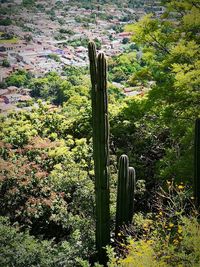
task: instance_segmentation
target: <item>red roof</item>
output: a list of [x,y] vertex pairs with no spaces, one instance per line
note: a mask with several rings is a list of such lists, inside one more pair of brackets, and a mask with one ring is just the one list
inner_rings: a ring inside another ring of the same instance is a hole
[[123,37],[127,37],[132,35],[132,33],[130,32],[121,32],[123,33],[119,33],[119,36]]

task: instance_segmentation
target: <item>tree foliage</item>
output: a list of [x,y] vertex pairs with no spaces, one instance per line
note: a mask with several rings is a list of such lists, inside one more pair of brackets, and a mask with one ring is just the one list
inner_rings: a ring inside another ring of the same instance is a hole
[[[162,136],[164,143],[164,156],[157,163],[158,170],[157,175],[164,178],[172,177],[176,179],[183,179],[191,181],[192,177],[192,158],[193,128],[195,118],[199,116],[199,76],[200,72],[199,63],[199,20],[200,8],[198,3],[190,1],[167,1],[167,9],[162,19],[156,19],[149,15],[145,17],[136,24],[127,26],[126,30],[133,31],[133,35],[132,40],[139,44],[143,47],[142,52],[141,64],[144,67],[134,74],[131,79],[135,82],[140,80],[155,81],[155,86],[150,90],[147,98],[143,100],[143,117],[145,113],[145,118],[139,118],[139,124],[144,123],[152,137],[159,138],[157,137]],[[126,110],[132,112],[133,99]]]

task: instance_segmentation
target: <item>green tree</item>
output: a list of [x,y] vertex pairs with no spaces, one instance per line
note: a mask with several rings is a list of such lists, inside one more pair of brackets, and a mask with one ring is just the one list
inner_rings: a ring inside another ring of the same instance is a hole
[[[1,116],[0,131],[0,137],[1,141],[0,152],[1,157],[0,162],[0,174],[1,178],[0,187],[1,209],[0,215],[8,215],[12,221],[17,222],[24,229],[29,228],[32,235],[43,236],[43,238],[56,238],[54,243],[64,238],[67,240],[65,244],[67,251],[66,262],[72,266],[77,266],[78,257],[87,257],[94,251],[94,204],[93,163],[91,160],[91,140],[82,137],[86,135],[83,129],[83,124],[86,130],[91,128],[85,123],[88,121],[87,98],[83,97],[85,103],[72,95],[72,99],[67,102],[65,107],[52,110],[51,106],[42,104],[42,101],[38,101],[38,108],[32,107],[31,112],[25,111],[9,114],[6,118]],[[14,255],[10,256],[15,259]]]
[[35,5],[35,0],[23,0],[22,3],[22,5],[26,7],[30,7]]
[[5,67],[10,67],[10,64],[8,60],[6,59],[4,59],[2,63],[2,66]]
[[23,70],[18,70],[20,71],[17,71],[13,73],[7,78],[6,77],[6,82],[8,86],[12,86],[11,85],[19,87],[27,85],[27,84],[30,79],[30,74],[27,72]]
[[129,42],[129,38],[123,38],[122,43],[123,44],[127,44]]
[[12,24],[12,20],[8,17],[9,18],[1,19],[0,20],[0,25],[7,26],[11,25]]
[[149,92],[147,100],[142,101],[146,107],[145,116],[150,119],[148,122],[141,118],[141,122],[146,124],[147,129],[158,138],[162,136],[165,139],[164,152],[157,164],[157,175],[166,178],[172,177],[181,180],[192,180],[192,153],[193,127],[195,118],[199,116],[199,86],[200,62],[199,51],[200,7],[197,1],[183,0],[185,1],[166,1],[167,9],[162,19],[156,19],[149,15],[145,17],[139,22],[134,25],[127,26],[125,30],[134,32],[132,40],[143,47],[141,59],[141,64],[142,68],[131,77],[133,82],[141,81],[145,82],[152,81],[156,83]]
[[25,41],[27,42],[31,42],[33,39],[32,35],[28,34],[27,33],[24,37]]
[[56,54],[50,54],[47,56],[51,59],[55,60],[57,62],[61,62],[60,57]]

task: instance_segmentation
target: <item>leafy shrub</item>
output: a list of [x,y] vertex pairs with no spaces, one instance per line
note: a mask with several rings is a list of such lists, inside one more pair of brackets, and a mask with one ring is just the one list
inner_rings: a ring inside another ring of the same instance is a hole
[[142,266],[146,267],[161,266],[199,266],[200,262],[200,253],[199,249],[200,235],[200,226],[198,220],[198,213],[194,207],[193,200],[190,196],[190,191],[185,185],[181,184],[176,185],[172,182],[168,181],[164,191],[161,187],[154,198],[154,204],[153,208],[154,212],[144,215],[140,213],[135,214],[133,220],[133,224],[123,229],[116,240],[116,252],[112,249],[108,247],[108,252],[110,259],[109,267],[120,266],[124,267],[133,266],[137,267]]
[[[190,266],[192,267],[199,266],[200,262],[200,253],[199,249],[200,235],[200,226],[196,218],[191,218],[183,217],[179,223],[176,227],[171,223],[168,223],[165,227],[169,233],[165,236],[161,236],[157,228],[153,226],[151,232],[148,237],[144,235],[140,240],[129,239],[128,244],[120,244],[122,249],[128,253],[124,258],[117,259],[115,255],[110,261],[108,267],[115,266],[119,266],[124,267],[133,266],[137,267],[142,266],[146,267],[177,266]],[[177,232],[176,233],[176,237],[171,242],[171,235],[174,235],[173,231]],[[144,220],[144,227],[148,227]],[[176,229],[172,229],[175,227]],[[153,222],[150,223],[154,224]]]
[[17,222],[21,230],[29,229],[30,233],[38,237],[49,239],[54,238],[54,242],[58,243],[62,240],[67,240],[63,243],[63,250],[67,255],[63,261],[63,266],[77,266],[80,257],[87,258],[94,252],[94,188],[92,168],[93,164],[91,160],[91,143],[85,138],[75,138],[67,133],[70,127],[74,127],[73,122],[79,123],[76,117],[71,119],[71,115],[66,119],[64,111],[55,112],[48,109],[48,105],[45,106],[38,102],[39,107],[31,112],[26,112],[12,113],[6,117],[2,117],[1,134],[2,141],[0,151],[1,156],[0,165],[0,190],[1,210],[0,215],[8,216],[12,222]]
[[52,240],[51,241],[45,240],[44,241],[37,239],[29,234],[28,232],[20,232],[17,226],[15,227],[10,224],[8,218],[4,217],[0,217],[0,241],[1,245],[0,250],[0,266],[7,267],[13,266],[18,267],[52,267],[85,266],[89,267],[89,263],[81,258],[81,252],[80,246],[83,246],[79,239],[81,235],[76,231],[73,235],[69,241],[63,241],[57,244]]
[[10,225],[8,221],[5,217],[0,217],[0,241],[1,245],[0,252],[1,255],[0,260],[0,266],[8,267],[11,266],[19,267],[36,266],[46,267],[49,266],[53,266],[52,261],[53,263],[53,249],[50,241],[44,241],[42,242],[29,235],[28,233],[21,233],[15,228]]

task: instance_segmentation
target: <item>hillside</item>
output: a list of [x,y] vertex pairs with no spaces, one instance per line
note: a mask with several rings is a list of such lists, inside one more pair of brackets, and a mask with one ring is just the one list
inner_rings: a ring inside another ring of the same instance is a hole
[[[124,14],[143,2],[135,1],[106,1],[71,1],[52,1],[55,15],[43,1],[22,1],[15,6],[10,0],[11,8],[19,11],[10,16],[11,22],[3,26],[4,32],[2,38],[22,39],[23,31],[19,30],[19,36],[5,36],[5,29],[30,27],[32,17],[35,30],[30,31],[33,37],[25,47],[26,52],[2,51],[1,56],[14,54],[14,59],[17,53],[18,62],[13,63],[9,56],[2,64],[2,70],[9,70],[12,64],[22,66],[11,71],[2,81],[0,92],[1,102],[4,106],[11,105],[11,111],[5,110],[0,114],[0,240],[3,245],[0,249],[0,266],[5,267],[49,266],[72,267],[107,266],[111,267],[200,266],[199,242],[200,238],[199,216],[200,192],[200,170],[199,165],[200,155],[199,84],[200,6],[198,0],[176,1],[163,1],[162,14],[148,14],[126,20]],[[42,46],[49,43],[40,43],[47,26],[35,22],[40,18],[39,8],[49,23],[49,16],[56,18],[51,23],[60,25],[49,33],[49,40],[56,41],[58,30],[68,43],[42,50]],[[79,33],[81,28],[85,32],[96,32],[92,42],[88,42],[90,38],[83,38],[75,42],[68,37]],[[34,72],[34,68],[44,61],[51,68],[43,71]],[[16,15],[24,19],[24,25],[13,22]],[[76,11],[80,12],[75,21],[68,23]],[[68,64],[62,60],[74,60],[75,64]],[[118,47],[111,48],[110,43],[115,44],[118,39]],[[39,27],[45,28],[43,33],[37,33]],[[102,43],[109,40],[109,49]],[[145,1],[145,5],[149,6],[155,2]],[[5,13],[7,2],[2,1]],[[19,7],[23,7],[25,12],[20,14]],[[119,11],[119,17],[111,15]],[[100,23],[107,23],[102,29]],[[110,12],[105,9],[112,6]],[[82,15],[92,11],[91,15]],[[72,28],[75,22],[78,28]],[[113,29],[113,25],[122,27]],[[29,64],[33,69],[25,68]],[[102,17],[106,14],[113,17]]]

